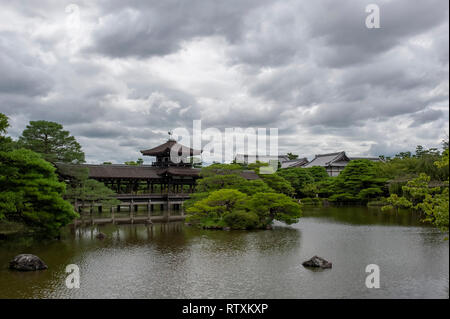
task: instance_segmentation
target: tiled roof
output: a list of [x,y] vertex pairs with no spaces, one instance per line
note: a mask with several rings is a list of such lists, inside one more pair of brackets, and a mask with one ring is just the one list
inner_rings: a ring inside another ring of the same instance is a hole
[[[146,165],[135,166],[127,165],[105,165],[83,164],[81,165],[76,165],[76,167],[84,167],[89,169],[89,177],[94,179],[98,178],[105,179],[111,178],[116,179],[159,179],[166,174],[174,176],[187,176],[198,177],[200,173],[201,169],[186,167],[173,167],[163,168]],[[239,175],[248,180],[256,180],[261,178],[252,170],[243,170]],[[69,164],[58,163],[55,165],[59,168],[67,168]]]
[[307,158],[300,158],[302,159],[297,159],[285,161],[281,163],[281,167],[282,169],[286,168],[299,167],[303,166],[308,163],[308,162]]
[[319,166],[323,167],[330,166],[337,164],[336,166],[346,166],[341,162],[348,162],[349,160],[344,151],[340,152],[316,155],[314,159],[303,167],[307,167],[306,168],[315,166]]
[[128,178],[151,179],[156,179],[160,178],[159,173],[160,169],[154,167],[148,166],[139,166],[117,165],[83,165],[89,168],[89,178]]
[[[148,165],[133,166],[129,165],[105,165],[83,164],[76,167],[89,168],[89,178],[101,178],[108,179],[106,178],[141,179],[160,179],[163,175],[167,173],[171,175],[182,176],[199,176],[199,169],[196,169],[188,167],[171,167],[165,168],[155,167]],[[56,166],[59,168],[68,167],[68,164],[57,163]]]
[[172,149],[179,152],[177,153],[180,155],[185,154],[189,154],[189,156],[197,155],[201,155],[202,151],[193,149],[180,144],[173,140],[168,140],[167,142],[151,149],[141,151],[142,154],[148,156],[155,156],[164,154],[169,153]]

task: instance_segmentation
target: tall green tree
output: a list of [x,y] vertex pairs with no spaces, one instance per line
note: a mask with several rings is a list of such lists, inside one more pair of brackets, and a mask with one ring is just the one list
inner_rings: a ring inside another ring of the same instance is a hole
[[259,192],[273,192],[273,189],[268,186],[264,181],[260,180],[248,180],[242,177],[237,174],[232,174],[224,175],[219,174],[215,175],[211,175],[203,178],[198,181],[197,187],[197,191],[201,193],[204,192],[210,192],[223,189],[235,189],[248,195],[252,195]]
[[[444,181],[449,178],[449,173],[448,166],[441,167],[434,164],[437,161],[443,156],[438,149],[434,148],[426,149],[422,146],[418,145],[415,154],[413,155],[409,152],[404,152],[397,154],[395,158],[383,162],[377,163],[379,172],[379,175],[401,183],[416,177],[423,173],[430,176],[431,180]],[[445,151],[447,142],[443,141],[444,151]]]
[[281,176],[276,174],[261,174],[260,176],[265,183],[272,189],[276,192],[278,193],[282,193],[291,197],[295,195],[295,190],[287,180]]
[[375,163],[365,159],[361,160],[352,160],[339,175],[332,180],[334,181],[330,184],[331,188],[328,192],[332,194],[329,198],[330,201],[341,202],[366,202],[373,198],[381,197],[387,190],[385,186],[387,179],[385,178],[380,178],[377,173],[377,167]]
[[192,222],[204,227],[222,227],[226,226],[224,219],[226,215],[234,212],[243,210],[248,199],[247,195],[235,189],[221,189],[210,193],[205,197],[197,201],[185,210],[188,214],[187,221]]
[[64,162],[68,163],[75,162],[81,163],[85,161],[85,157],[80,144],[76,141],[75,137],[71,136],[69,132],[64,130],[62,125],[54,122],[44,121],[31,121],[24,131],[19,139],[19,144],[23,147],[42,155],[46,160],[53,163],[58,162]]
[[60,228],[71,222],[77,215],[74,211],[73,206],[62,198],[65,192],[65,184],[58,181],[58,177],[55,173],[55,168],[49,163],[41,158],[41,156],[29,150],[20,149],[9,152],[0,152],[0,219],[22,223],[45,234],[50,237],[58,234]]
[[0,114],[0,151],[9,151],[13,149],[14,147],[14,143],[12,139],[10,137],[6,136],[8,127],[9,127],[9,118],[5,115],[1,113]]
[[7,129],[9,126],[9,120],[7,116],[5,114],[1,113],[0,114],[0,135],[3,135],[7,133]]
[[248,204],[249,210],[257,214],[261,226],[266,226],[270,224],[275,220],[290,224],[296,223],[301,216],[301,205],[291,198],[283,194],[273,193],[258,193],[251,198]]
[[313,177],[315,183],[316,182],[320,182],[329,178],[329,176],[324,167],[317,166],[313,166],[313,167],[306,168],[307,172],[309,172],[312,177]]
[[[191,199],[185,202],[186,211],[188,215],[187,220],[203,227],[223,227],[227,226],[234,229],[262,228],[270,224],[275,219],[289,224],[298,220],[301,212],[301,206],[289,196],[277,192],[287,191],[290,195],[294,190],[285,179],[275,174],[267,175],[261,175],[262,179],[258,180],[247,180],[239,175],[243,168],[239,165],[215,164],[213,168],[203,168],[201,174],[203,178],[198,181],[197,192],[191,195]],[[256,170],[261,167],[259,164],[252,167]],[[256,205],[259,201],[264,204]]]
[[276,174],[282,177],[290,183],[295,190],[296,196],[301,198],[307,196],[303,191],[303,189],[306,185],[314,183],[314,179],[307,169],[299,167],[293,167],[295,168],[290,168],[278,170]]
[[[388,210],[402,208],[413,208],[421,211],[425,213],[426,217],[425,221],[427,221],[444,231],[448,231],[449,227],[449,180],[447,179],[441,186],[435,187],[430,187],[430,177],[424,173],[421,173],[418,177],[410,180],[402,188],[402,196],[398,196],[397,194],[391,194],[387,200],[390,204],[383,207],[383,210]],[[448,169],[449,163],[449,151],[447,146],[442,154],[440,160],[436,161],[435,164],[438,168],[444,168]]]

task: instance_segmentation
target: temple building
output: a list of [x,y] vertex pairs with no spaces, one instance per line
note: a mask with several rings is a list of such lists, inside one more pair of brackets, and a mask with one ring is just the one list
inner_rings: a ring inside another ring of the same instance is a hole
[[344,151],[340,152],[324,154],[320,154],[314,156],[316,157],[310,162],[301,167],[307,168],[315,166],[319,166],[325,168],[329,176],[337,176],[341,173],[351,160],[366,159],[372,161],[381,161],[381,159],[377,157],[348,157]]

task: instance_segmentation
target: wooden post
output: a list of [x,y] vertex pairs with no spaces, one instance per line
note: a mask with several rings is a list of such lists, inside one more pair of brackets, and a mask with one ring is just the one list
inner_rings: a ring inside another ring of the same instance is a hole
[[113,206],[111,206],[111,216],[112,222],[114,225],[115,221],[115,214],[114,212],[115,210]]
[[166,221],[169,222],[171,209],[171,204],[169,200],[167,202],[167,209],[165,213],[166,215]]
[[148,205],[147,209],[148,207],[148,213],[147,211],[148,215],[148,218],[150,222],[151,220],[151,200],[148,200],[148,204],[146,205]]
[[133,204],[134,202],[135,201],[131,200],[130,205],[130,218],[132,225],[134,221],[133,220]]

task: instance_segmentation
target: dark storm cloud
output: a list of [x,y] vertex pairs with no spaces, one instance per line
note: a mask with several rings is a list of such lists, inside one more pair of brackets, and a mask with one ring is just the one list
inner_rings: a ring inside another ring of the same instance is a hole
[[28,46],[26,42],[22,40],[20,34],[11,32],[0,32],[0,93],[26,95],[31,96],[44,95],[49,92],[53,84],[51,78],[45,71],[45,67],[40,59],[27,51]]
[[[448,17],[448,2],[438,0],[410,2],[406,0],[388,1],[373,1],[369,0],[361,1],[339,1],[325,0],[305,7],[305,15],[311,27],[311,37],[322,44],[314,53],[318,55],[314,58],[320,63],[333,67],[342,67],[368,61],[398,45],[409,37],[422,33],[445,22]],[[380,8],[381,29],[369,29],[365,27],[365,21],[367,14],[365,10],[366,4],[377,3]]]
[[103,1],[101,6],[103,17],[99,19],[98,24],[93,34],[94,44],[87,50],[114,57],[120,57],[131,56],[144,57],[164,55],[177,51],[183,41],[188,41],[196,37],[219,35],[224,36],[232,43],[240,37],[243,20],[247,12],[267,2],[267,1],[256,0],[206,1],[202,0],[180,1],[176,0],[156,1],[136,1]]
[[129,131],[111,124],[106,124],[99,122],[101,123],[95,123],[84,125],[78,125],[73,132],[74,135],[92,138],[115,138],[120,137],[125,138],[129,136],[128,132]]
[[410,126],[410,127],[414,127],[418,126],[435,121],[444,117],[444,113],[440,110],[436,110],[430,109],[428,110],[422,111],[414,114],[410,117],[414,120],[413,121]]

